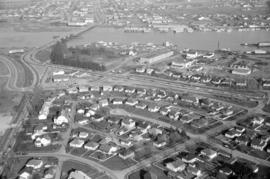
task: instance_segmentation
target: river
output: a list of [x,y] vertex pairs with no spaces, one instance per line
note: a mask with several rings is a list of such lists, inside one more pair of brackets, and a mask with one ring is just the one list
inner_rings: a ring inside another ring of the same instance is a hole
[[[227,32],[204,32],[182,33],[176,33],[178,34],[170,33],[151,32],[147,33],[126,33],[121,29],[106,27],[97,27],[84,33],[79,37],[69,41],[68,45],[73,46],[87,44],[97,41],[117,42],[122,43],[130,43],[134,42],[145,43],[152,42],[150,43],[160,44],[166,41],[168,41],[178,46],[183,49],[187,48],[205,50],[216,50],[219,42],[221,48],[228,48],[232,50],[239,50],[243,51],[250,50],[255,47],[244,47],[239,45],[244,42],[251,43],[256,43],[262,41],[270,41],[270,31],[258,31],[242,32],[234,31],[229,33]],[[56,36],[63,36],[71,33],[75,33],[81,29],[79,28],[77,29],[72,29],[71,31],[61,32],[18,32],[14,31],[10,32],[6,31],[0,31],[0,48],[8,48],[37,47],[49,42]]]
[[216,50],[219,42],[221,48],[228,48],[232,50],[239,50],[244,51],[253,49],[250,47],[244,47],[239,45],[244,42],[251,43],[255,43],[263,41],[270,41],[270,31],[256,31],[242,32],[234,31],[229,33],[227,32],[204,32],[182,33],[176,33],[178,34],[170,33],[151,32],[147,33],[126,33],[120,29],[104,27],[97,27],[85,33],[81,36],[69,42],[68,46],[73,46],[92,43],[90,42],[101,41],[111,42],[128,43],[137,42],[142,43],[146,43],[150,42],[158,44],[168,41],[178,46],[183,49],[186,48],[205,50]]

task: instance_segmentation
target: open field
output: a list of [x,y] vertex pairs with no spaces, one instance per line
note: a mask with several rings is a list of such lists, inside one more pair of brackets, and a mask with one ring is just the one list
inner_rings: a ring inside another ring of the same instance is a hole
[[47,49],[39,51],[36,55],[36,58],[41,62],[51,61],[50,60],[50,56],[51,50],[50,49]]
[[5,64],[2,62],[0,62],[0,75],[5,75],[9,74],[9,71]]
[[0,78],[0,113],[4,113],[11,112],[12,114],[13,110],[13,107],[19,103],[21,96],[21,95],[15,92],[7,91],[8,90],[4,89],[7,81],[7,78]]

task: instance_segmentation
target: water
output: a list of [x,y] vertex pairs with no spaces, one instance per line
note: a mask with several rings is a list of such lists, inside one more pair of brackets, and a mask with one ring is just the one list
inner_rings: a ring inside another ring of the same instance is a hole
[[43,45],[51,41],[56,36],[62,36],[66,34],[70,34],[70,32],[18,32],[14,31],[10,32],[4,31],[0,31],[0,48],[20,48],[27,47],[29,48],[34,47],[38,47]]
[[[172,42],[172,43],[177,45],[182,49],[186,48],[206,50],[213,50],[217,49],[218,41],[220,42],[220,48],[228,48],[232,50],[239,50],[243,51],[250,50],[255,47],[244,47],[239,45],[244,42],[251,43],[256,43],[262,41],[270,41],[270,32],[265,31],[261,31],[239,32],[235,31],[230,33],[224,32],[204,32],[182,33],[172,34],[174,33],[162,33],[158,32],[142,33],[126,33],[120,29],[105,27],[97,27],[85,33],[78,38],[71,40],[68,45],[73,46],[79,45],[86,44],[97,41],[101,41],[125,43],[139,42],[140,43],[146,43],[150,42],[160,44],[166,41]],[[37,47],[45,44],[52,40],[54,36],[63,36],[66,34],[74,33],[75,31],[79,31],[79,28],[68,32],[32,32],[0,31],[0,48],[4,48]]]
[[244,47],[239,45],[244,42],[251,43],[256,43],[262,41],[270,41],[270,32],[264,31],[258,31],[242,32],[234,31],[229,33],[225,32],[204,32],[182,33],[176,33],[178,34],[170,33],[151,32],[149,33],[126,33],[122,31],[124,30],[113,28],[98,27],[85,33],[80,37],[70,41],[68,45],[71,46],[86,44],[97,41],[101,41],[125,43],[139,42],[140,43],[146,43],[150,42],[160,44],[166,41],[169,41],[183,49],[186,48],[206,50],[213,50],[217,49],[218,41],[220,42],[220,48],[228,48],[232,50],[239,50],[243,51],[250,50],[255,47]]

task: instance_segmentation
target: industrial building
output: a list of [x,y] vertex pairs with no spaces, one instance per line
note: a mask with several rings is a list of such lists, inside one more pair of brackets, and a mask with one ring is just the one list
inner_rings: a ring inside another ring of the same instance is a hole
[[172,51],[164,51],[166,52],[157,53],[149,54],[151,55],[140,58],[139,62],[142,64],[152,64],[160,61],[170,57],[174,55],[174,52]]

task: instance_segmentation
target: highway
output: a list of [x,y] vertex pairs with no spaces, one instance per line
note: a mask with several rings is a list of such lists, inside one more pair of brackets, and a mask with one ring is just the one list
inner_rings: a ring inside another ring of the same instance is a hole
[[28,89],[22,88],[24,87],[20,87],[17,85],[18,77],[19,73],[17,68],[12,59],[5,57],[7,56],[0,55],[0,61],[4,63],[8,70],[9,71],[8,80],[5,87],[6,87],[7,90],[14,91],[19,91],[23,92],[27,90]]

